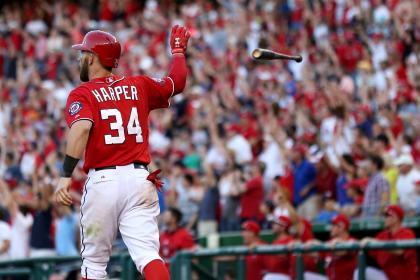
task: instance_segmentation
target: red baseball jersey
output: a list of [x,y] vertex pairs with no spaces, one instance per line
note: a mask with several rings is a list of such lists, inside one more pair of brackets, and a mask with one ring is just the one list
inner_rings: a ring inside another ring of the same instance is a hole
[[[275,273],[280,273],[288,275],[290,272],[290,254],[279,254],[275,255],[268,255],[266,259],[266,267],[268,272]],[[286,245],[295,240],[290,236],[284,236],[273,241],[272,245]]]
[[[318,273],[319,273],[318,269],[317,262],[318,261],[317,256],[312,253],[304,253],[302,254],[304,269],[306,271]],[[290,258],[290,273],[291,279],[296,279],[297,272],[296,270],[297,256],[293,253]],[[308,228],[308,226],[306,223],[304,232],[299,240],[298,238],[297,241],[304,242],[308,241],[313,239],[313,236],[312,229]]]
[[190,249],[196,246],[192,236],[185,228],[179,228],[172,232],[166,231],[160,234],[160,254],[164,261],[169,264],[170,259],[174,256],[176,252],[185,249]]
[[[418,274],[419,272],[417,260],[417,253],[415,249],[404,249],[402,255],[393,253],[389,251],[370,251],[369,253],[374,256],[378,264],[385,273],[389,280],[397,280],[401,279],[408,280],[418,280],[419,278]],[[395,233],[385,230],[379,233],[376,237],[376,239],[381,240],[396,240],[415,239],[416,237],[414,233],[411,229],[405,228],[399,228]]]
[[71,92],[68,98],[66,108],[66,120],[70,128],[77,120],[88,120],[93,123],[90,133],[85,153],[84,168],[85,172],[92,168],[120,165],[125,165],[135,162],[149,164],[150,160],[148,138],[149,134],[148,123],[148,116],[150,111],[160,108],[167,108],[170,104],[169,100],[174,92],[174,84],[171,78],[167,77],[163,79],[154,79],[144,76],[128,77],[111,76],[98,78],[82,84]]
[[[266,255],[256,254],[251,254],[246,256],[245,255],[246,276],[246,280],[257,280],[262,279],[266,261]],[[261,240],[257,242],[257,245],[263,245],[267,244],[263,241]]]
[[[326,272],[328,279],[333,280],[349,280],[353,279],[353,274],[356,268],[357,264],[357,252],[353,251],[348,251],[344,254],[335,254],[332,252],[325,252],[324,256],[326,268]],[[347,241],[351,241],[356,240],[352,237],[348,237]]]

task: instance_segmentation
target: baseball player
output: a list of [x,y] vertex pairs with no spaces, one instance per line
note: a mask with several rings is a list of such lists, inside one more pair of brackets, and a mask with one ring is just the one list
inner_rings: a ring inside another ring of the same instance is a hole
[[178,251],[186,249],[192,249],[196,247],[196,245],[193,238],[186,228],[179,225],[182,219],[182,215],[181,211],[176,208],[169,207],[163,216],[163,219],[166,226],[166,231],[161,232],[160,239],[160,255],[163,257],[169,269],[170,260]]
[[[286,254],[278,254],[276,255],[271,255],[267,256],[266,261],[266,266],[268,273],[264,275],[263,280],[290,280],[290,255]],[[272,230],[276,238],[272,243],[274,245],[287,245],[295,240],[289,233],[289,230],[292,225],[292,220],[287,216],[280,215],[277,220],[272,221]]]
[[121,52],[121,45],[113,35],[99,30],[86,33],[82,43],[72,47],[80,52],[80,78],[83,83],[71,92],[68,98],[65,115],[70,128],[67,138],[66,154],[63,165],[63,174],[59,181],[55,196],[57,202],[68,206],[73,202],[69,192],[72,172],[85,150],[84,169],[88,174],[81,202],[81,251],[82,263],[81,272],[83,279],[105,279],[107,263],[111,253],[112,243],[119,230],[133,260],[137,268],[147,279],[169,279],[169,274],[159,254],[159,235],[156,217],[159,213],[157,189],[159,181],[155,178],[158,172],[149,173],[150,155],[148,149],[148,113],[155,109],[168,107],[172,96],[183,91],[186,82],[187,70],[185,54],[190,34],[185,27],[173,26],[170,38],[172,60],[168,76],[161,79],[154,79],[144,76],[127,77],[113,75],[112,68],[117,68]]
[[[353,279],[353,274],[357,265],[357,252],[353,251],[336,251],[332,252],[322,252],[317,255],[325,261],[325,268],[326,276],[315,275],[311,274],[305,278],[312,279],[337,280],[349,280]],[[331,245],[348,242],[353,242],[356,240],[349,234],[350,221],[344,214],[338,214],[332,219],[330,232],[331,238],[328,242]],[[322,242],[314,239],[306,243],[306,245],[314,245],[319,244]]]
[[[419,267],[417,261],[417,253],[415,249],[403,249],[399,250],[393,250],[385,251],[383,250],[369,251],[369,253],[376,261],[380,269],[375,268],[370,266],[366,267],[365,274],[365,279],[370,280],[398,280],[402,279],[407,280],[418,280]],[[381,241],[391,241],[400,240],[415,239],[417,235],[410,229],[402,226],[405,213],[402,207],[398,205],[388,205],[384,211],[384,230],[377,234],[375,238],[365,237],[360,241],[363,246],[370,242]],[[353,279],[357,279],[358,271],[356,269]]]
[[[250,255],[245,256],[246,276],[246,280],[261,280],[266,261],[267,256],[265,255],[250,254]],[[252,220],[247,220],[242,225],[242,234],[244,245],[249,248],[253,248],[260,245],[264,245],[266,243],[260,239],[260,232],[261,228],[260,228],[259,224]]]

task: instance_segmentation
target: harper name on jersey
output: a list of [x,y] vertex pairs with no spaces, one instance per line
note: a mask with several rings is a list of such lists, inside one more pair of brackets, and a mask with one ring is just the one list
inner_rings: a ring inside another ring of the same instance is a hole
[[121,99],[128,100],[138,100],[137,89],[135,86],[129,86],[125,85],[123,86],[115,86],[114,88],[110,87],[102,87],[98,89],[95,89],[91,90],[92,93],[95,97],[98,102],[104,102],[109,100],[116,101],[120,101]]
[[69,94],[66,107],[66,120],[69,126],[80,120],[93,122],[86,150],[84,164],[84,170],[88,173],[89,169],[108,166],[123,166],[135,162],[147,165],[150,161],[150,155],[148,147],[148,138],[149,134],[148,121],[149,114],[153,109],[168,108],[170,98],[174,92],[174,86],[170,77],[166,77],[160,80],[156,80],[145,76],[121,77],[113,75],[113,76],[94,79],[79,86]]

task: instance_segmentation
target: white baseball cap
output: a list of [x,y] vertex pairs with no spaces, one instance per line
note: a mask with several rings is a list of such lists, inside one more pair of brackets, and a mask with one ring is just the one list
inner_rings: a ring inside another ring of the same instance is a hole
[[409,154],[402,154],[396,159],[394,163],[396,166],[405,165],[413,165],[414,163],[413,157]]

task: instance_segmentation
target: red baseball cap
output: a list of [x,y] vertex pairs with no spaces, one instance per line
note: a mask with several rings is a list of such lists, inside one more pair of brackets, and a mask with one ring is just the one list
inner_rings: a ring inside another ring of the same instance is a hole
[[404,216],[404,210],[398,205],[388,205],[390,206],[386,207],[385,212],[387,214],[393,214],[397,216],[400,220],[403,220]]
[[416,181],[415,182],[416,185],[420,185],[420,180],[418,180]]
[[357,188],[363,190],[365,189],[368,183],[368,179],[366,178],[362,178],[360,179],[355,179],[351,180],[345,184],[344,188],[346,189],[351,188]]
[[228,132],[232,132],[239,133],[241,132],[241,128],[239,124],[234,123],[232,124],[227,125],[226,129]]
[[347,216],[346,216],[342,214],[338,214],[332,219],[331,223],[334,225],[343,224],[346,230],[348,230],[350,227],[350,221]]
[[284,215],[280,216],[279,217],[277,221],[274,221],[274,223],[276,223],[280,225],[282,225],[286,227],[286,229],[289,229],[292,224],[292,222],[290,218],[286,216],[282,216]]
[[258,223],[254,222],[256,221],[248,220],[250,221],[245,221],[242,225],[242,229],[245,230],[250,231],[256,234],[257,235],[259,235],[261,229]]

